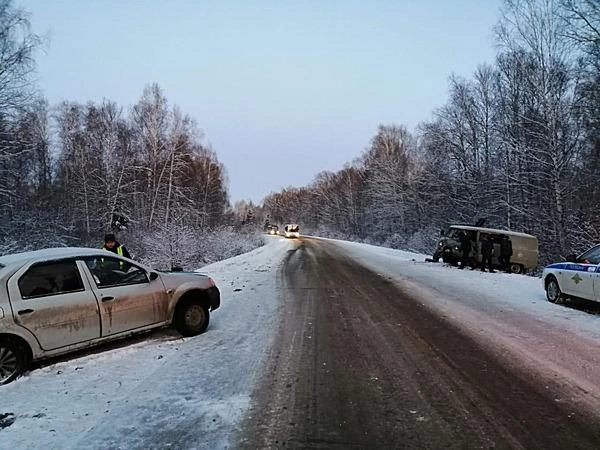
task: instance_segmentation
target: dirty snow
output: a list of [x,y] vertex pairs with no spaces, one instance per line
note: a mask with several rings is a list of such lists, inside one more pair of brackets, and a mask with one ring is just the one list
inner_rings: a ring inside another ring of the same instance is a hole
[[[0,448],[35,449],[225,448],[249,404],[250,395],[273,338],[278,314],[277,272],[287,252],[299,242],[270,236],[267,245],[251,252],[201,269],[215,279],[222,293],[222,306],[212,314],[209,330],[201,336],[183,339],[173,332],[161,331],[121,344],[43,366],[11,384],[0,388]],[[354,243],[328,240],[335,243],[341,251],[390,280],[428,306],[437,309],[450,321],[495,348],[499,355],[514,364],[556,380],[572,392],[572,399],[596,407],[600,406],[597,380],[600,376],[600,316],[546,302],[539,278],[508,274],[461,270],[441,264],[424,262],[425,255]]]

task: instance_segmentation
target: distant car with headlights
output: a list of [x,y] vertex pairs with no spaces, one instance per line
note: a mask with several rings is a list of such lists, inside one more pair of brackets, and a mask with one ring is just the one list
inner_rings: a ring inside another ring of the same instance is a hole
[[573,297],[600,302],[600,244],[595,246],[578,256],[570,255],[565,262],[551,264],[544,269],[542,277],[543,285],[546,292],[547,300],[553,303],[560,303],[568,297]]
[[300,236],[300,230],[299,225],[295,224],[288,224],[284,227],[285,237],[288,238],[299,238]]
[[277,225],[270,225],[267,230],[267,233],[270,235],[278,235],[279,231],[278,231],[279,229]]
[[17,378],[27,367],[30,362],[62,354],[158,327],[171,326],[185,336],[194,336],[205,331],[209,323],[210,312],[220,307],[220,292],[211,277],[197,273],[176,272],[168,273],[155,271],[136,262],[104,250],[80,248],[56,248],[9,255],[0,256],[0,384],[5,384]]
[[472,257],[477,263],[481,263],[481,237],[484,233],[492,240],[494,251],[492,257],[492,265],[497,268],[503,268],[498,259],[500,252],[500,240],[502,235],[507,236],[511,242],[513,253],[510,259],[509,266],[511,273],[522,273],[529,269],[537,268],[539,255],[538,240],[535,236],[520,232],[464,225],[451,225],[447,230],[443,230],[437,242],[433,255],[433,260],[437,262],[440,258],[446,263],[457,265],[462,257],[459,238],[462,233],[466,234],[472,245]]

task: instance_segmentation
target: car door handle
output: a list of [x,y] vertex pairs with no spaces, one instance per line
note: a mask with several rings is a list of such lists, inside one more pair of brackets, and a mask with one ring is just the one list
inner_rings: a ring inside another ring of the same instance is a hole
[[34,310],[32,309],[23,309],[25,310],[20,310],[18,311],[18,315],[24,315],[29,314],[34,312]]
[[101,300],[103,301],[101,302],[106,302],[115,300],[115,297],[111,296],[103,296]]

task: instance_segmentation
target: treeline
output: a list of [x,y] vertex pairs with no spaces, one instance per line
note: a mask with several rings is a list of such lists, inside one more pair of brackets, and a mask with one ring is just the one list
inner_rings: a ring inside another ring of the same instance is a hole
[[228,201],[226,172],[216,155],[203,141],[202,133],[192,118],[170,104],[158,85],[148,85],[135,105],[127,109],[110,100],[82,104],[68,101],[52,106],[38,94],[31,80],[35,65],[34,55],[42,40],[31,31],[27,13],[13,6],[11,0],[0,0],[0,254],[43,247],[70,245],[101,245],[103,233],[110,231],[116,232],[137,256],[165,266],[212,260],[230,253],[227,248],[206,247],[206,234],[220,228],[219,234],[231,237],[222,225],[236,222]]
[[142,96],[126,116],[119,104],[106,100],[100,104],[65,102],[50,109],[43,99],[19,110],[15,116],[4,121],[0,161],[2,198],[0,204],[1,234],[20,244],[19,231],[30,240],[36,230],[42,234],[35,244],[52,239],[57,246],[67,241],[99,239],[104,231],[132,229],[146,231],[185,226],[208,229],[221,222],[228,203],[224,168],[212,150],[202,144],[202,135],[191,118],[181,113],[176,106],[171,108],[157,84],[145,88]]
[[600,72],[600,2],[589,0],[505,0],[501,19],[495,30],[499,51],[494,65],[481,65],[470,79],[451,76],[447,103],[434,112],[433,120],[422,123],[413,133],[402,126],[380,126],[369,147],[360,158],[336,173],[320,173],[309,186],[289,189],[269,195],[264,202],[265,211],[275,222],[297,221],[320,233],[354,238],[430,252],[441,227],[451,223],[471,223],[485,217],[487,226],[529,232],[539,237],[543,262],[600,242]]

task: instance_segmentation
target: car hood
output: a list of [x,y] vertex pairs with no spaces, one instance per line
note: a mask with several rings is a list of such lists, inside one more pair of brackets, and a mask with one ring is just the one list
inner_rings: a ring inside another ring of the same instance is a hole
[[167,289],[174,289],[183,284],[191,283],[202,289],[206,289],[215,285],[214,281],[207,275],[196,272],[160,272],[160,276]]

